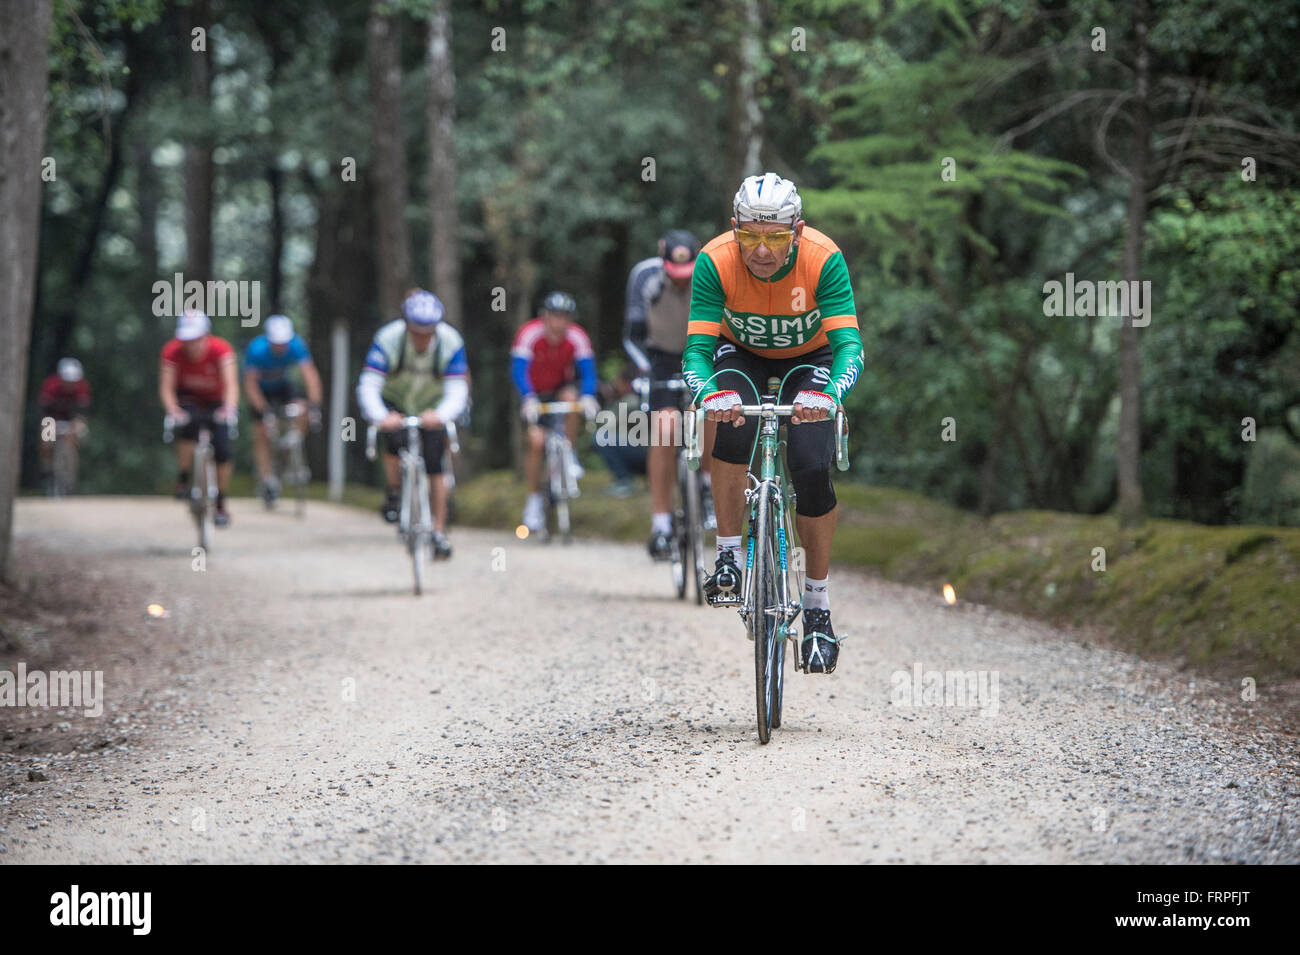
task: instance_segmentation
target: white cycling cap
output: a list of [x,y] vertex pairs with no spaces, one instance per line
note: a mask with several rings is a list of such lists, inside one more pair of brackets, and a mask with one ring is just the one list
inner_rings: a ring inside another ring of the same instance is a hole
[[291,319],[281,314],[275,314],[267,318],[265,325],[265,333],[269,342],[274,345],[280,345],[287,344],[294,339],[294,331]]
[[176,331],[176,338],[182,341],[190,341],[198,339],[209,333],[211,325],[208,315],[199,309],[188,309],[178,317]]
[[57,367],[58,377],[65,382],[74,383],[82,380],[84,374],[82,365],[77,359],[68,357],[60,360]]

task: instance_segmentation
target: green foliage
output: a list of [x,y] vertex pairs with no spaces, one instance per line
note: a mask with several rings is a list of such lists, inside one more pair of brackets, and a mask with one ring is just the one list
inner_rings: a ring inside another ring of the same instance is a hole
[[[1146,348],[1159,359],[1148,363],[1144,386],[1149,401],[1160,410],[1161,446],[1189,462],[1194,459],[1203,472],[1194,484],[1189,474],[1188,491],[1166,503],[1164,513],[1204,520],[1240,519],[1244,514],[1281,508],[1279,518],[1292,513],[1286,506],[1241,499],[1242,477],[1255,445],[1242,440],[1243,418],[1254,418],[1257,428],[1285,428],[1287,410],[1300,404],[1296,373],[1300,337],[1300,191],[1277,191],[1233,177],[1200,200],[1182,193],[1153,218],[1151,259],[1158,306]],[[1211,475],[1232,475],[1230,486],[1209,488],[1227,499],[1222,511],[1195,492]]]
[[[964,507],[1105,510],[1113,499],[1116,327],[1110,322],[1043,316],[1043,284],[1070,271],[1090,280],[1118,279],[1128,184],[1096,153],[1092,136],[1105,108],[1131,83],[1132,6],[1101,0],[1043,7],[1027,0],[799,0],[761,5],[756,97],[763,113],[764,163],[797,179],[809,221],[843,247],[854,281],[868,367],[851,398],[855,478],[912,489]],[[40,294],[31,350],[33,389],[51,369],[59,325],[72,315],[67,348],[81,356],[97,395],[86,486],[109,491],[152,487],[170,465],[157,441],[156,356],[171,324],[150,314],[150,284],[185,265],[184,145],[209,137],[216,145],[215,259],[221,278],[267,280],[272,241],[268,169],[278,169],[283,190],[285,309],[309,331],[341,316],[309,282],[322,239],[370,227],[367,2],[211,0],[212,108],[189,95],[186,6],[150,0],[57,0],[51,49],[48,147],[59,177],[43,187]],[[403,106],[414,282],[427,282],[429,200],[457,202],[477,422],[506,407],[508,320],[486,312],[484,290],[507,285],[512,305],[557,285],[573,290],[607,372],[623,364],[619,343],[626,272],[668,227],[687,226],[706,239],[725,229],[737,162],[737,77],[747,26],[745,5],[555,0],[452,5],[459,181],[454,198],[428,182],[426,30],[432,0],[390,0],[402,33]],[[1297,389],[1297,205],[1295,172],[1262,156],[1258,183],[1200,165],[1154,194],[1144,272],[1155,288],[1156,315],[1142,334],[1144,482],[1155,515],[1294,523],[1300,405]],[[1151,39],[1159,120],[1171,124],[1187,113],[1196,88],[1294,131],[1300,72],[1291,69],[1300,15],[1243,0],[1154,4]],[[145,262],[140,152],[151,156],[158,179],[157,267]],[[353,315],[355,368],[378,307]],[[1121,110],[1112,125],[1111,152],[1125,162],[1129,127]],[[114,146],[122,152],[118,178],[98,213]],[[241,348],[255,332],[228,321],[218,329]],[[1159,156],[1178,144],[1179,127],[1159,127]],[[1094,25],[1109,31],[1105,54],[1087,47]],[[1261,440],[1241,442],[1241,418],[1256,418]],[[356,159],[359,181],[340,180],[342,157]],[[371,262],[347,262],[360,283],[371,282]],[[957,441],[939,440],[944,418],[956,419]],[[493,28],[505,28],[506,51],[490,48]]]

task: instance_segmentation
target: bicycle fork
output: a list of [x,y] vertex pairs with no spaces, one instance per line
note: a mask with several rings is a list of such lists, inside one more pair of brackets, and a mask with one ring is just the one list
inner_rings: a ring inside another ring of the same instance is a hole
[[763,544],[755,539],[756,522],[751,518],[747,538],[745,564],[741,588],[744,598],[738,611],[747,626],[752,613],[758,611],[779,619],[778,640],[783,640],[793,630],[792,626],[801,609],[800,603],[790,595],[789,580],[789,543],[786,532],[784,508],[776,488],[770,480],[765,480],[746,490],[746,501],[754,507],[767,507],[769,527],[775,525],[776,546],[772,555],[777,564],[773,569],[776,577],[776,605],[757,609],[753,589],[753,579],[756,547]]

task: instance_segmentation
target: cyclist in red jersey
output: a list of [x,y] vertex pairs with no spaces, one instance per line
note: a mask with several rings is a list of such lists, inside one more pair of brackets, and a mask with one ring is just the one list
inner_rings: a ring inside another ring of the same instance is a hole
[[[530,490],[523,513],[523,523],[532,531],[540,530],[545,524],[545,511],[541,492],[541,463],[545,445],[545,433],[538,424],[538,406],[545,402],[579,401],[588,419],[594,418],[599,409],[594,351],[587,333],[572,319],[577,304],[571,295],[557,291],[549,294],[543,302],[542,316],[526,323],[519,329],[512,346],[512,378],[521,396],[521,411],[528,424],[528,445],[525,457],[525,477]],[[578,415],[570,414],[566,423],[569,440],[576,448]]]
[[232,347],[226,340],[210,334],[210,320],[204,312],[191,308],[178,317],[176,336],[163,347],[161,355],[159,394],[165,411],[176,423],[178,478],[175,494],[179,498],[188,498],[195,444],[201,426],[208,426],[218,468],[218,493],[215,522],[219,528],[230,524],[225,502],[225,493],[233,467],[229,426],[236,421],[239,396],[236,355]]
[[42,483],[46,485],[52,476],[51,462],[55,443],[59,439],[68,442],[75,455],[85,423],[85,416],[91,403],[91,392],[81,364],[76,358],[67,357],[60,360],[55,373],[50,375],[43,381],[40,392],[40,403],[42,415],[60,423],[68,422],[73,426],[66,433],[51,440],[41,440],[40,455]]

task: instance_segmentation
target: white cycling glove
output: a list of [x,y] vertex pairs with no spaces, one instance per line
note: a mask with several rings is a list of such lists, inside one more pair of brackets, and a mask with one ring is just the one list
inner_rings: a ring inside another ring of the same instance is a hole
[[704,397],[702,405],[706,412],[722,412],[743,404],[740,395],[735,390],[728,390],[714,392]]
[[793,404],[800,404],[805,410],[814,409],[821,409],[826,411],[828,415],[834,412],[837,403],[835,397],[823,392],[807,390],[803,390],[796,395]]
[[521,404],[521,412],[524,419],[530,424],[536,424],[539,415],[540,407],[540,402],[538,398],[535,394],[531,394],[524,397]]

